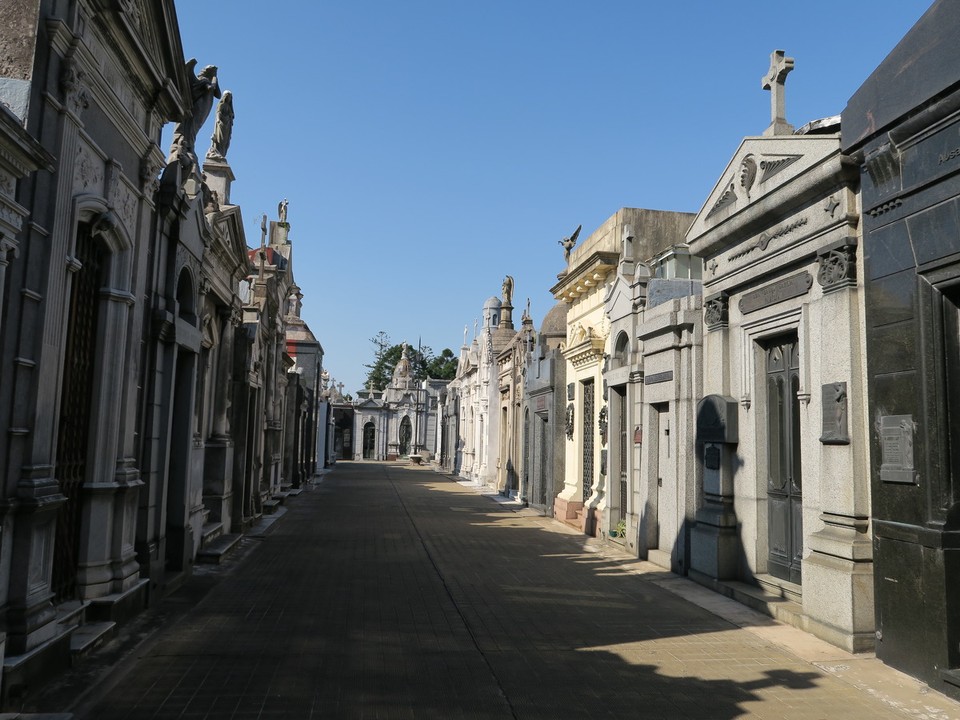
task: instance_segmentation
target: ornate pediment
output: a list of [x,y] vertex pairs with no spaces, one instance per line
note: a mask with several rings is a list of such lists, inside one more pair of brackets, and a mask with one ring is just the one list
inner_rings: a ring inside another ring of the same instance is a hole
[[730,247],[746,236],[755,235],[763,226],[775,226],[777,217],[785,217],[789,211],[801,205],[810,194],[837,183],[836,173],[840,172],[840,134],[822,135],[786,135],[745,138],[729,163],[687,233],[687,239],[693,253],[705,258],[715,253],[710,249],[718,243],[723,247]]

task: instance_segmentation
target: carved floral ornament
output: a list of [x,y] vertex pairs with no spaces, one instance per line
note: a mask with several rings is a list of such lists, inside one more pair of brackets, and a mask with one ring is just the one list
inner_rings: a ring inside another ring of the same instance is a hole
[[729,309],[729,296],[725,293],[719,293],[719,294],[706,298],[704,302],[704,320],[709,330],[726,328],[728,323]]
[[856,286],[856,242],[845,240],[839,243],[826,247],[818,252],[818,263],[819,267],[817,275],[818,283],[824,288],[824,292],[829,292],[844,287]]
[[568,440],[572,441],[574,434],[574,406],[571,402],[566,408],[565,423],[565,433]]
[[608,432],[608,406],[604,405],[600,411],[598,419],[598,427],[601,439],[601,443],[605,446],[607,444]]

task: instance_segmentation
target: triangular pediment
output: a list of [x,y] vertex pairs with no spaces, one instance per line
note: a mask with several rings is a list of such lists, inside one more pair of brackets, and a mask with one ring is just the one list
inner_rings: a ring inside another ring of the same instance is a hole
[[812,173],[840,153],[840,134],[823,135],[799,135],[752,137],[745,138],[717,182],[687,233],[687,243],[692,243],[723,225],[735,226],[741,224],[762,222],[761,215],[779,213],[785,207],[801,201],[810,183],[816,181]]
[[615,321],[629,316],[633,311],[633,307],[632,288],[625,278],[618,274],[614,282],[610,285],[604,301],[604,312],[611,321]]
[[368,398],[359,403],[355,403],[354,407],[357,409],[371,409],[369,410],[377,409],[381,409],[383,406],[381,401],[373,399]]

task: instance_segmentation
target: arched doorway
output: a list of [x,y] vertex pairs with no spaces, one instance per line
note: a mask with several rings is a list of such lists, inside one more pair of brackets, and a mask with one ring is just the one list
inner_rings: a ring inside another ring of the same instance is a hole
[[362,444],[362,455],[363,459],[373,459],[375,455],[375,436],[376,438],[375,426],[372,421],[368,421],[363,427]]
[[410,446],[412,434],[412,429],[409,417],[404,417],[401,421],[399,429],[399,456],[408,456],[410,452]]

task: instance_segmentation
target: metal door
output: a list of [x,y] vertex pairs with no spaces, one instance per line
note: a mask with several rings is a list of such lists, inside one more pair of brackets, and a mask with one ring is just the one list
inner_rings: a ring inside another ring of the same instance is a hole
[[614,401],[614,409],[616,425],[616,434],[619,482],[619,505],[616,519],[620,522],[625,522],[627,513],[628,483],[628,446],[626,389],[622,387],[611,388]]
[[595,410],[594,381],[591,379],[582,383],[583,395],[583,422],[582,426],[583,434],[582,478],[583,490],[583,500],[585,504],[588,499],[592,490],[594,466],[594,431],[595,425],[594,414]]
[[768,570],[771,575],[797,584],[801,583],[802,533],[802,494],[799,398],[799,354],[797,337],[793,335],[770,342],[766,349],[766,373],[768,469],[767,493],[768,497]]
[[90,233],[88,224],[79,226],[75,255],[81,266],[73,275],[65,350],[56,462],[56,472],[61,492],[67,499],[57,515],[52,587],[57,602],[73,599],[76,589],[76,577],[78,568],[82,515],[82,488],[86,479],[89,439],[89,427],[93,388],[98,317],[98,304],[104,253],[97,240]]
[[368,422],[364,425],[363,432],[363,440],[362,455],[364,459],[373,459],[375,451],[375,426],[373,422]]

